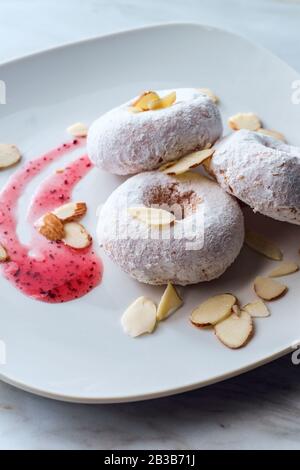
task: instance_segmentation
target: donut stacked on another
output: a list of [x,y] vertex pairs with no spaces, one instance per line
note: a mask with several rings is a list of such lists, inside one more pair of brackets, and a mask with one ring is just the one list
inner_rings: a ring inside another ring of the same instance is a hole
[[[233,262],[240,252],[244,239],[244,225],[242,212],[237,202],[214,182],[199,174],[189,172],[179,176],[171,176],[158,172],[152,171],[133,176],[116,189],[110,196],[101,210],[98,221],[97,234],[99,242],[110,258],[126,272],[138,281],[155,285],[162,285],[169,282],[181,285],[191,284],[211,280],[220,276]],[[178,216],[173,225],[163,226],[153,226],[131,216],[128,209],[142,206],[168,209]]]
[[[87,144],[88,154],[94,164],[98,167],[113,174],[128,175],[155,169],[168,162],[178,159],[187,154],[213,145],[215,141],[222,136],[222,123],[219,110],[212,100],[196,89],[185,88],[176,90],[172,104],[160,109],[148,109],[143,112],[132,112],[137,110],[132,107],[133,100],[113,109],[103,115],[93,123],[88,132]],[[159,92],[161,96],[168,94],[168,90]]]
[[300,225],[300,148],[285,144],[281,141],[265,135],[247,130],[240,130],[223,139],[217,146],[210,163],[210,170],[214,175],[222,188],[247,204],[255,211],[278,220]]

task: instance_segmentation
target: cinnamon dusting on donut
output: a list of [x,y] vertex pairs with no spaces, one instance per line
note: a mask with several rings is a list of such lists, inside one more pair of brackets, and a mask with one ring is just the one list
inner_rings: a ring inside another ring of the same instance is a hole
[[159,185],[153,188],[152,192],[149,197],[145,198],[144,203],[147,206],[156,206],[160,208],[164,208],[168,207],[172,209],[172,207],[176,206],[181,208],[181,214],[176,213],[175,215],[177,219],[183,219],[196,211],[197,207],[202,200],[193,190],[189,190],[183,192],[179,190],[179,182],[175,182],[163,186]]

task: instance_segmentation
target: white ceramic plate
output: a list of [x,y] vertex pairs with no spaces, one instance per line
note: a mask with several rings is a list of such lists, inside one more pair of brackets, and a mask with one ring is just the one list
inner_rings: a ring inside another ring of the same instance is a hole
[[[200,331],[190,325],[188,319],[191,309],[202,300],[215,293],[233,291],[243,303],[253,299],[251,281],[255,276],[266,272],[274,263],[244,248],[237,262],[217,281],[184,289],[185,306],[161,325],[154,334],[134,340],[124,335],[120,326],[120,317],[125,307],[139,295],[148,295],[157,301],[164,289],[144,286],[132,280],[104,257],[104,280],[100,286],[81,299],[61,305],[39,303],[24,296],[1,277],[0,339],[6,343],[8,364],[0,366],[0,375],[3,380],[29,391],[49,397],[78,402],[117,402],[151,398],[193,389],[236,375],[282,355],[300,338],[299,289],[300,273],[285,278],[290,290],[287,296],[271,304],[272,317],[256,321],[256,334],[247,347],[237,351],[228,350],[208,331]],[[63,130],[77,120],[88,123],[107,110],[145,89],[185,87],[211,87],[221,98],[221,110],[225,121],[230,114],[240,111],[255,111],[262,117],[266,127],[282,131],[291,143],[300,145],[300,106],[291,103],[292,81],[298,79],[296,72],[268,52],[230,33],[198,25],[181,24],[147,28],[99,38],[55,49],[1,65],[0,78],[7,84],[7,105],[0,105],[0,141],[11,141],[19,146],[27,159],[57,145],[67,138]],[[95,209],[123,179],[103,173],[95,169],[77,188],[74,196],[87,202],[90,208],[87,226],[95,234]],[[287,258],[297,259],[300,242],[300,228],[252,215],[251,225],[270,233],[283,249]],[[37,178],[25,193],[19,208],[21,238],[26,240],[25,212],[32,191],[42,178]],[[2,185],[13,170],[0,172]]]

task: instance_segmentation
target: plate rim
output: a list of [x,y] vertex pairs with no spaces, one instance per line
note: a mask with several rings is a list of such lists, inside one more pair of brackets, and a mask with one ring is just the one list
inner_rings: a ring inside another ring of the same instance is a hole
[[105,34],[99,34],[74,41],[67,41],[55,46],[51,46],[44,49],[39,50],[27,53],[20,56],[14,56],[7,60],[0,61],[0,67],[8,65],[12,65],[18,62],[65,49],[78,46],[98,41],[99,40],[109,38],[150,30],[171,28],[184,27],[199,27],[206,30],[220,32],[239,39],[263,51],[289,69],[300,76],[300,71],[297,70],[276,54],[266,47],[240,34],[227,29],[198,22],[188,21],[168,21],[166,22],[161,22],[149,24],[134,28],[128,28]]
[[[258,361],[254,361],[243,367],[227,373],[219,374],[204,381],[196,381],[174,388],[168,388],[157,391],[135,395],[124,395],[108,397],[90,396],[81,396],[54,392],[41,388],[32,386],[0,372],[0,380],[5,383],[38,396],[54,400],[58,400],[64,402],[88,404],[109,404],[116,403],[135,402],[170,396],[202,388],[237,376],[255,369],[281,357],[289,353],[293,350],[293,344],[290,344],[270,354]],[[13,57],[8,60],[0,61],[0,73],[2,67],[13,65],[22,62],[59,51],[64,50],[85,44],[92,43],[100,40],[123,36],[132,33],[141,33],[158,29],[169,29],[187,27],[198,28],[220,33],[224,33],[252,46],[260,50],[292,72],[300,77],[299,72],[271,51],[263,46],[241,35],[223,28],[217,27],[196,22],[183,22],[172,21],[156,23],[135,28],[131,28],[106,34],[97,35],[75,41],[64,42],[63,44],[32,52],[21,56]]]
[[159,391],[135,395],[126,395],[103,398],[94,396],[88,397],[52,392],[46,390],[38,387],[31,386],[2,374],[0,374],[0,381],[24,391],[40,397],[68,403],[89,404],[112,404],[137,402],[161,398],[172,396],[199,389],[233,378],[256,369],[290,353],[294,350],[292,345],[291,345],[277,351],[258,361],[254,361],[246,366],[224,374],[220,374],[204,381],[196,382],[192,382],[188,384],[171,389],[167,388]]

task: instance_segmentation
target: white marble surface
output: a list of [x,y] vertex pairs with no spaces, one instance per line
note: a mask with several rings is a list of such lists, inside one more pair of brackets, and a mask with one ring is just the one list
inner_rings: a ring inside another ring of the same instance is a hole
[[[175,397],[134,404],[91,406],[59,403],[30,395],[4,384],[0,384],[0,449],[93,449],[169,449],[197,448],[204,449],[244,449],[257,448],[300,449],[300,367],[292,365],[290,358],[286,357],[245,375],[208,388]],[[300,0],[84,0],[0,0],[0,61],[66,42],[154,23],[173,21],[193,21],[221,27],[241,34],[267,47],[300,71]]]

